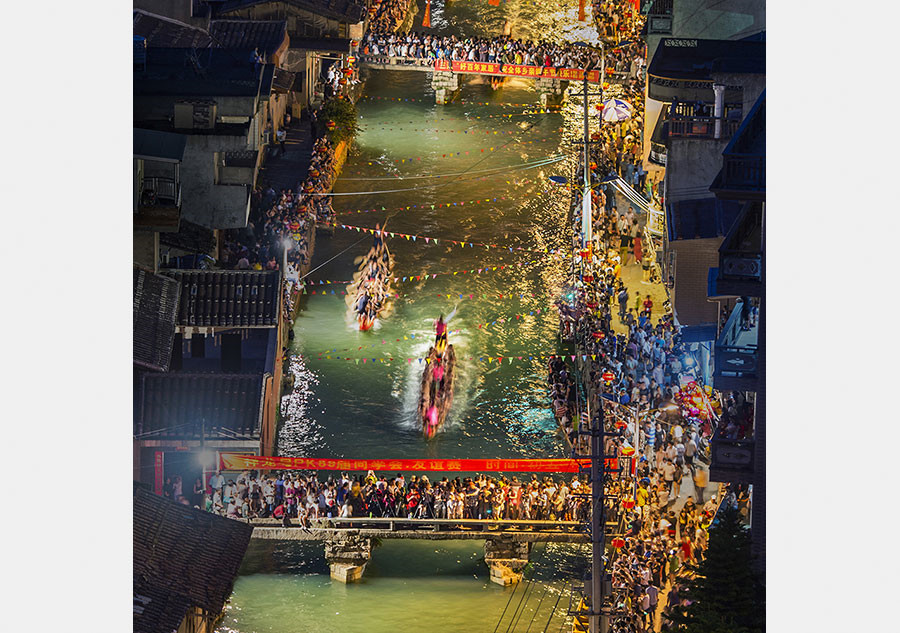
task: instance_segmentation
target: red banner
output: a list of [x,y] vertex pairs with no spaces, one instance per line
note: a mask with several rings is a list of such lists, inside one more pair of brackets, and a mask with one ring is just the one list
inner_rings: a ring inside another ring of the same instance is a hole
[[[438,59],[435,64],[435,71],[483,74],[535,78],[554,78],[564,80],[583,80],[583,69],[544,67],[469,61]],[[587,72],[588,81],[594,83],[600,83],[600,70],[592,70]]]
[[[251,470],[287,470],[372,471],[415,472],[429,471],[446,472],[518,472],[571,473],[578,472],[578,461],[571,459],[415,459],[371,460],[312,458],[271,457],[232,453],[220,453],[220,470],[236,471]],[[616,470],[618,466],[618,459],[608,459],[605,464],[609,470]],[[585,467],[589,466],[589,460],[580,460]]]

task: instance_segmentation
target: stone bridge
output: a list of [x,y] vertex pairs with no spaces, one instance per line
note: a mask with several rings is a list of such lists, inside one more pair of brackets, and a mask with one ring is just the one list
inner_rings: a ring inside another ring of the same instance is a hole
[[[496,78],[517,77],[533,79],[540,96],[541,107],[560,102],[569,80],[582,80],[582,71],[578,69],[558,69],[495,63],[440,60],[379,55],[360,57],[360,66],[364,68],[432,73],[432,87],[435,91],[436,104],[450,103],[460,90],[460,77],[467,74],[484,75]],[[594,81],[599,78],[599,71],[589,71],[589,81]],[[551,73],[556,76],[544,76]]]
[[[583,81],[584,70],[580,69],[516,65],[502,63],[420,58],[379,55],[360,56],[360,66],[364,68],[432,73],[432,87],[435,91],[435,97],[438,104],[450,103],[460,89],[460,76],[469,74],[490,76],[495,78],[516,77],[532,79],[539,94],[542,107],[552,104],[557,104],[562,100],[568,81]],[[606,68],[606,81],[610,83],[622,83],[629,75],[625,72],[616,72]],[[600,70],[587,70],[589,83],[600,83]]]
[[506,586],[520,581],[533,543],[544,542],[586,543],[590,540],[581,521],[537,521],[453,519],[353,518],[314,519],[308,529],[296,524],[285,526],[278,519],[257,519],[246,521],[254,527],[252,539],[319,541],[325,542],[325,559],[329,562],[331,578],[345,583],[359,581],[372,554],[373,539],[468,540],[484,540],[485,562],[490,568],[491,581]]

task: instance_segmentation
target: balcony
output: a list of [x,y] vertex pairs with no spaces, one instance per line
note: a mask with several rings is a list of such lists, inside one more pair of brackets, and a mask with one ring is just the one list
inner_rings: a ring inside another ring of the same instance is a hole
[[743,296],[760,297],[763,289],[761,280],[762,264],[762,206],[758,203],[747,203],[732,226],[719,249],[719,265],[715,280],[716,296]]
[[675,138],[696,139],[728,139],[735,133],[740,125],[740,122],[723,117],[718,118],[710,117],[692,116],[688,117],[670,118],[667,122],[668,129],[667,134],[669,139]]
[[715,355],[714,388],[721,391],[735,390],[740,391],[756,391],[758,376],[758,324],[755,319],[742,319],[744,303],[738,302],[715,344]]
[[177,231],[179,226],[181,213],[181,184],[176,178],[155,176],[141,176],[140,181],[139,196],[136,212],[133,219],[134,227],[147,230],[160,231]]
[[647,34],[652,35],[657,34],[668,35],[672,34],[674,0],[644,0],[641,4],[641,12],[647,15]]
[[766,188],[766,141],[765,91],[758,99],[729,144],[723,152],[723,166],[710,187],[717,197],[730,199],[764,201]]

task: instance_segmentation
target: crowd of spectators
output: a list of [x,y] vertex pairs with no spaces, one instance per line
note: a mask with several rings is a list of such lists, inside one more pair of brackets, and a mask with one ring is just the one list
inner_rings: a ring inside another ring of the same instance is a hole
[[322,136],[315,141],[306,179],[300,184],[300,190],[285,189],[277,192],[270,187],[263,192],[256,192],[252,215],[247,227],[230,233],[226,238],[221,262],[224,267],[237,269],[280,270],[284,260],[284,248],[288,249],[287,258],[289,265],[298,271],[309,262],[311,237],[317,223],[327,223],[333,221],[334,215],[330,199],[326,196],[309,194],[328,192],[336,176],[334,169],[334,151],[326,137]]
[[370,9],[369,27],[369,32],[390,33],[394,32],[402,25],[405,20],[411,4],[413,0],[374,0]]
[[211,495],[205,497],[206,510],[230,518],[257,518],[296,519],[308,528],[311,520],[323,518],[384,517],[441,519],[586,520],[588,510],[583,497],[571,493],[590,491],[590,487],[574,477],[568,481],[534,475],[529,479],[493,477],[487,475],[430,481],[427,475],[412,475],[408,480],[400,473],[390,478],[370,471],[365,475],[352,476],[346,473],[320,481],[315,474],[283,473],[262,474],[255,471],[245,471],[232,480],[217,472],[210,480]]
[[[412,32],[404,34],[387,31],[370,31],[363,40],[362,53],[365,57],[386,63],[388,58],[402,58],[410,63],[430,66],[438,59],[560,68],[596,70],[602,68],[601,49],[544,41],[535,42],[508,36],[496,36],[491,38],[444,36]],[[641,75],[644,64],[644,43],[636,42],[608,48],[605,52],[606,60],[605,71],[607,80],[637,80]]]

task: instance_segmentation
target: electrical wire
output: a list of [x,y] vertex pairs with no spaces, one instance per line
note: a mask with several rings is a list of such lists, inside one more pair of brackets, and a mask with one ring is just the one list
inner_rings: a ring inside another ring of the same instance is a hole
[[314,269],[310,270],[307,274],[299,279],[302,280],[332,261],[366,239],[368,239],[368,236],[364,236],[358,240],[351,245],[334,256]]
[[[563,595],[563,590],[561,589],[558,594],[557,599],[552,608],[548,617],[547,621],[543,627],[542,626],[541,632],[544,633],[547,631],[553,616]],[[565,622],[565,618],[563,618],[563,622]]]
[[508,171],[527,168],[545,163],[554,162],[560,158],[569,157],[567,156],[553,156],[533,161],[528,161],[519,165],[513,166],[505,166],[473,171],[464,171],[460,172],[434,175],[434,174],[407,176],[369,177],[359,177],[341,178],[342,181],[368,181],[389,180],[393,181],[417,179],[438,178],[467,174],[468,173],[482,173],[494,171]]
[[529,623],[527,629],[526,627],[525,633],[528,633],[537,616],[543,602],[549,590],[551,585],[547,584],[542,594],[537,606]]
[[[332,192],[308,193],[303,195],[316,196],[348,196],[371,195],[429,189],[447,186],[461,180],[458,176],[456,179],[448,181],[444,183],[438,183],[408,188],[357,192],[334,193]],[[568,159],[567,155],[558,158],[538,164],[528,166],[520,169],[530,169],[536,167],[541,167],[556,163]],[[502,170],[511,171],[507,168],[502,168]],[[469,172],[461,172],[461,176]]]

